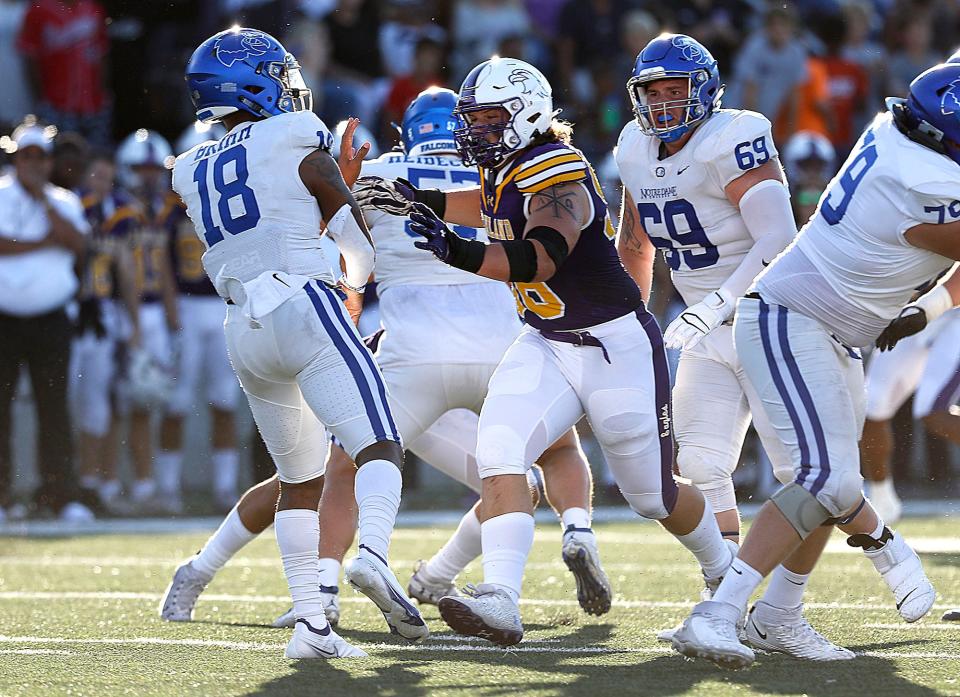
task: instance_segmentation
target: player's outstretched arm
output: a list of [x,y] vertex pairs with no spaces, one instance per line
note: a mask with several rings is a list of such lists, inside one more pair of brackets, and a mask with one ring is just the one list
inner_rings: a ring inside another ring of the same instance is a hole
[[530,195],[527,200],[527,222],[523,239],[502,241],[489,244],[461,238],[447,228],[432,209],[421,203],[415,204],[416,210],[410,217],[412,231],[424,237],[425,241],[414,242],[415,246],[430,251],[447,264],[496,280],[519,282],[547,281],[555,274],[579,239],[580,233],[592,214],[591,200],[585,188],[580,183],[565,183],[556,185]]
[[405,216],[414,212],[414,204],[420,203],[430,208],[439,219],[450,223],[475,227],[482,227],[483,223],[480,211],[481,199],[480,187],[473,187],[449,191],[442,191],[438,189],[419,189],[406,179],[401,178],[390,180],[374,176],[360,177],[352,191],[361,208],[367,209],[372,208],[392,215]]
[[638,216],[636,206],[629,192],[624,188],[617,242],[618,251],[624,267],[639,287],[644,302],[649,303],[652,288],[655,247],[644,230]]
[[318,149],[306,157],[300,164],[299,173],[304,184],[317,201],[331,237],[337,244],[344,259],[346,269],[340,283],[350,290],[361,292],[373,271],[374,261],[374,246],[359,208],[344,180],[336,162],[326,150]]

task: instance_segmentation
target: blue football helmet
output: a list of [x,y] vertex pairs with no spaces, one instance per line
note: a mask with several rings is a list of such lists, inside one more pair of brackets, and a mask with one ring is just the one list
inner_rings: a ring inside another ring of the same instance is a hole
[[187,64],[185,77],[198,120],[205,123],[218,122],[224,115],[242,110],[262,118],[289,112],[312,110],[312,94],[303,81],[298,62],[274,37],[255,29],[235,27],[211,36],[196,49]]
[[452,114],[457,103],[458,95],[451,90],[437,87],[430,87],[422,92],[409,104],[404,113],[401,125],[401,141],[404,152],[409,154],[413,148],[419,148],[421,155],[430,152],[456,152],[454,132],[458,126],[458,118]]
[[910,139],[949,157],[960,165],[960,63],[952,62],[937,65],[923,72],[910,83],[908,98],[887,98],[886,103],[899,130]]
[[[649,42],[638,54],[631,77],[627,82],[627,90],[634,107],[635,117],[643,133],[655,136],[664,142],[673,142],[682,137],[719,108],[723,91],[717,62],[703,45],[686,35],[664,33]],[[654,81],[666,79],[687,79],[687,99],[674,100],[651,106],[646,101],[646,85]],[[686,109],[683,119],[677,121],[669,112],[679,108]]]

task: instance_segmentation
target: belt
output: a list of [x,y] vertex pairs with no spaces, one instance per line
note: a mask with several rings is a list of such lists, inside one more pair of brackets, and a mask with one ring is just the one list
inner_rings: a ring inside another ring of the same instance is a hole
[[235,303],[231,298],[227,298],[226,297],[225,302],[227,305],[231,306],[235,305]]
[[607,350],[601,341],[587,331],[565,331],[539,330],[540,334],[546,339],[570,344],[578,346],[588,346],[601,348],[604,358],[609,365],[611,362]]
[[760,294],[756,292],[748,292],[750,293],[746,293],[743,297],[750,299],[761,300],[762,300],[762,298]]

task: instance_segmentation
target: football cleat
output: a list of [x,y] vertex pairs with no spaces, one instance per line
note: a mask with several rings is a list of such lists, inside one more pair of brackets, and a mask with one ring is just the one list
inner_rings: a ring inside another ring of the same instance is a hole
[[588,614],[599,616],[609,612],[612,602],[612,593],[610,583],[600,563],[599,554],[595,535],[591,529],[576,528],[571,524],[563,534],[562,559],[573,575],[576,583],[578,601],[582,609]]
[[746,640],[755,649],[786,654],[799,659],[815,661],[826,661],[849,660],[857,657],[851,650],[833,644],[813,628],[802,613],[803,605],[788,610],[775,607],[759,600],[750,610],[745,629]]
[[179,566],[175,572],[174,576],[165,593],[160,605],[160,615],[163,620],[185,622],[192,621],[195,605],[199,596],[212,578],[202,574],[193,567],[191,558]]
[[709,600],[701,602],[694,607],[691,614],[673,636],[672,643],[674,650],[690,658],[703,658],[711,661],[723,668],[736,669],[748,667],[755,661],[754,650],[740,642],[737,626],[741,616],[740,609],[727,603]]
[[[336,586],[324,586],[320,584],[320,592],[325,616],[329,624],[334,627],[338,626],[340,616],[339,601],[339,588]],[[287,611],[275,619],[271,626],[276,628],[295,628],[296,618],[292,607]]]
[[942,621],[960,621],[960,609],[954,609],[944,613],[942,617]]
[[[723,579],[723,576],[715,578],[708,578],[704,575],[704,587],[700,593],[700,600],[703,601],[711,600]],[[681,624],[674,627],[660,631],[657,635],[658,641],[665,643],[671,643],[674,635],[683,626]],[[731,552],[731,557],[730,564],[735,559],[739,551],[739,545],[735,542],[726,538],[724,541]],[[743,618],[742,617],[738,625],[738,629],[741,639],[743,639]]]
[[352,587],[361,592],[373,601],[382,612],[391,632],[411,641],[419,641],[429,635],[429,630],[417,609],[405,595],[401,586],[385,561],[362,544],[359,555],[346,565],[344,570],[346,578]]
[[365,657],[369,655],[364,651],[351,645],[341,637],[327,624],[318,630],[307,619],[301,618],[296,621],[294,632],[286,648],[285,653],[286,658],[348,658]]
[[442,618],[453,630],[462,635],[482,638],[500,646],[511,646],[521,642],[524,632],[518,606],[506,591],[487,584],[481,584],[477,586],[470,584],[465,589],[465,595],[443,597],[438,604]]
[[[879,541],[865,535],[855,535],[847,539],[849,545],[864,547],[864,553],[872,562],[894,595],[897,610],[903,619],[911,623],[920,619],[928,613],[934,604],[936,593],[934,588],[924,572],[921,561],[916,553],[906,542],[900,534],[884,527],[884,533]],[[879,549],[871,549],[880,543]]]
[[460,593],[453,582],[449,581],[436,582],[428,580],[424,571],[425,561],[418,561],[413,574],[408,582],[407,591],[409,596],[417,600],[420,605],[437,605],[442,597],[460,597]]

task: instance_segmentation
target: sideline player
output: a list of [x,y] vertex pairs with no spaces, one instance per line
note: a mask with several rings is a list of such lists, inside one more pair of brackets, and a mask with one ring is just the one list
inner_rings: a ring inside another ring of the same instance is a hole
[[129,430],[127,438],[136,478],[131,491],[132,503],[137,506],[148,504],[163,512],[180,513],[179,490],[172,490],[167,481],[168,473],[154,466],[152,417],[155,410],[164,408],[174,361],[173,339],[179,331],[180,323],[176,299],[176,286],[169,255],[167,234],[162,224],[163,217],[177,198],[170,189],[169,169],[173,160],[171,148],[163,136],[147,129],[139,129],[126,137],[117,150],[118,173],[121,184],[135,197],[141,207],[143,222],[131,234],[134,267],[140,298],[139,325],[142,339],[138,350],[130,350],[128,373],[139,373],[139,368],[148,363],[159,368],[151,373],[163,377],[163,388],[146,393],[136,389],[137,377],[128,375],[122,386],[122,405],[130,410]]
[[[942,64],[922,73],[911,84],[908,99],[887,99],[889,111],[878,115],[865,130],[840,173],[831,182],[815,214],[788,249],[758,277],[751,291],[739,301],[734,330],[737,350],[770,419],[792,457],[796,479],[775,493],[760,511],[737,558],[712,599],[698,604],[673,639],[674,648],[687,656],[707,658],[726,667],[751,665],[755,653],[738,640],[736,624],[753,591],[777,564],[825,524],[839,523],[851,546],[862,548],[891,590],[900,616],[912,623],[930,611],[936,596],[918,557],[899,534],[890,530],[862,496],[857,443],[863,421],[863,368],[857,348],[884,339],[885,328],[919,286],[947,270],[960,255],[960,204],[955,197],[960,186],[960,125],[958,121],[960,66]],[[943,306],[956,304],[949,292]]]
[[[768,120],[754,111],[720,109],[722,86],[716,61],[705,47],[686,35],[662,34],[651,41],[639,54],[627,86],[636,117],[624,127],[615,152],[625,191],[619,246],[622,260],[646,295],[651,287],[654,246],[662,251],[674,284],[688,306],[669,326],[663,336],[666,346],[682,349],[672,396],[680,474],[690,479],[709,501],[721,530],[736,554],[740,523],[732,477],[751,418],[778,477],[784,483],[794,478],[789,455],[778,439],[735,351],[732,328],[735,299],[743,294],[766,263],[775,258],[796,234],[793,212]],[[854,653],[832,644],[810,626],[802,613],[802,595],[823,545],[805,552],[799,553],[778,566],[766,591],[750,615],[756,631],[747,636],[757,647],[811,660],[853,659]],[[721,580],[709,579],[702,598],[708,599]],[[669,643],[675,630],[666,630],[658,638]],[[825,544],[831,530],[825,528],[817,540]]]
[[[534,524],[525,475],[535,456],[586,414],[626,500],[639,515],[658,520],[697,556],[708,579],[721,576],[732,560],[709,506],[696,488],[675,482],[672,471],[673,451],[668,370],[659,327],[644,307],[639,289],[623,268],[613,242],[615,234],[593,169],[570,143],[571,127],[556,121],[550,85],[536,68],[520,60],[495,58],[474,67],[462,85],[456,111],[466,123],[455,134],[464,163],[479,165],[481,186],[447,193],[397,180],[380,182],[371,203],[393,213],[411,212],[411,230],[426,239],[415,243],[452,266],[510,283],[525,326],[492,377],[480,418],[477,455],[482,482],[481,527],[484,581],[466,597],[443,597],[438,604],[444,620],[459,633],[485,638],[504,646],[518,643],[524,635],[518,605],[525,563],[533,542]],[[464,239],[441,222],[486,227],[491,244]]]
[[[261,434],[277,466],[281,485],[275,520],[276,534],[297,620],[286,654],[289,658],[365,656],[334,633],[324,616],[318,581],[319,505],[326,445],[325,424],[358,463],[355,494],[359,509],[360,552],[347,568],[347,577],[381,609],[391,631],[413,642],[428,635],[428,629],[389,568],[386,558],[400,500],[403,453],[379,369],[361,342],[342,298],[358,313],[360,296],[374,265],[374,249],[359,210],[329,152],[332,136],[311,110],[312,96],[302,79],[297,61],[273,37],[256,30],[236,27],[210,37],[197,48],[187,65],[186,78],[198,121],[222,121],[228,133],[217,142],[199,146],[178,157],[173,181],[205,246],[202,265],[227,304],[225,328],[229,353]],[[336,288],[318,243],[321,221],[338,243],[346,269]]]
[[[140,209],[132,197],[115,185],[116,166],[111,155],[102,152],[94,155],[88,165],[81,197],[86,217],[91,226],[90,244],[79,295],[79,313],[70,374],[73,378],[72,391],[79,434],[78,443],[80,486],[109,511],[113,510],[121,492],[114,449],[108,442],[113,411],[113,393],[116,378],[118,343],[125,340],[132,347],[140,346],[139,302],[129,237],[142,220]],[[125,337],[126,326],[130,335]]]

